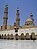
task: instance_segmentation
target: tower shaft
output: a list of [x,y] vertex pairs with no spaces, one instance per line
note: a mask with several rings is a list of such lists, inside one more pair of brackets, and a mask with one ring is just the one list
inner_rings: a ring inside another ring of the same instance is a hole
[[8,5],[6,5],[4,13],[4,15],[3,19],[4,19],[3,23],[4,29],[7,29],[7,25],[8,15]]
[[19,14],[20,16],[19,11],[19,9],[17,9],[16,16],[16,26],[20,27],[18,26],[20,26],[20,21]]

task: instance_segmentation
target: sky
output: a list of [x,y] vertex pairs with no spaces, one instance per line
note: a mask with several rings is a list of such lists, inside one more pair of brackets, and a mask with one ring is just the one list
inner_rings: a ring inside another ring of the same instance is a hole
[[5,5],[9,4],[8,5],[8,25],[14,25],[14,24],[16,17],[16,12],[17,6],[19,9],[20,17],[19,15],[20,19],[20,25],[24,25],[27,18],[29,18],[31,12],[32,12],[34,20],[35,25],[37,25],[37,0],[0,0],[0,26],[3,25],[3,19],[4,15]]

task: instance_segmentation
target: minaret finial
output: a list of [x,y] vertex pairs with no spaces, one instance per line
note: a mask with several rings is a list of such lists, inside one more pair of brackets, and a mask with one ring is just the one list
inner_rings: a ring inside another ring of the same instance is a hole
[[16,15],[20,16],[19,15],[19,8],[17,6]]
[[30,17],[33,17],[32,11],[30,14]]
[[30,18],[34,21],[32,11],[30,14]]
[[8,7],[8,5],[4,5],[7,7]]

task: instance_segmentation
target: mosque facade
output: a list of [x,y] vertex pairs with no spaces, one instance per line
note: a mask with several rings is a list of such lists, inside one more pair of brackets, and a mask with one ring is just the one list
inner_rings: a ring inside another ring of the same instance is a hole
[[8,5],[6,5],[5,8],[3,20],[3,26],[0,26],[0,39],[10,39],[14,40],[12,39],[17,40],[37,40],[37,26],[35,26],[34,22],[33,15],[34,14],[30,13],[30,16],[26,21],[24,25],[20,26],[20,19],[19,14],[20,16],[19,9],[16,10],[16,18],[13,26],[9,25],[7,25],[8,17]]

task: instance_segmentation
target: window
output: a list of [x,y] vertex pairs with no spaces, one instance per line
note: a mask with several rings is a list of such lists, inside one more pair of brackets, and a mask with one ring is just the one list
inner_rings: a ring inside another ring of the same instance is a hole
[[18,28],[15,28],[15,32],[18,32]]

